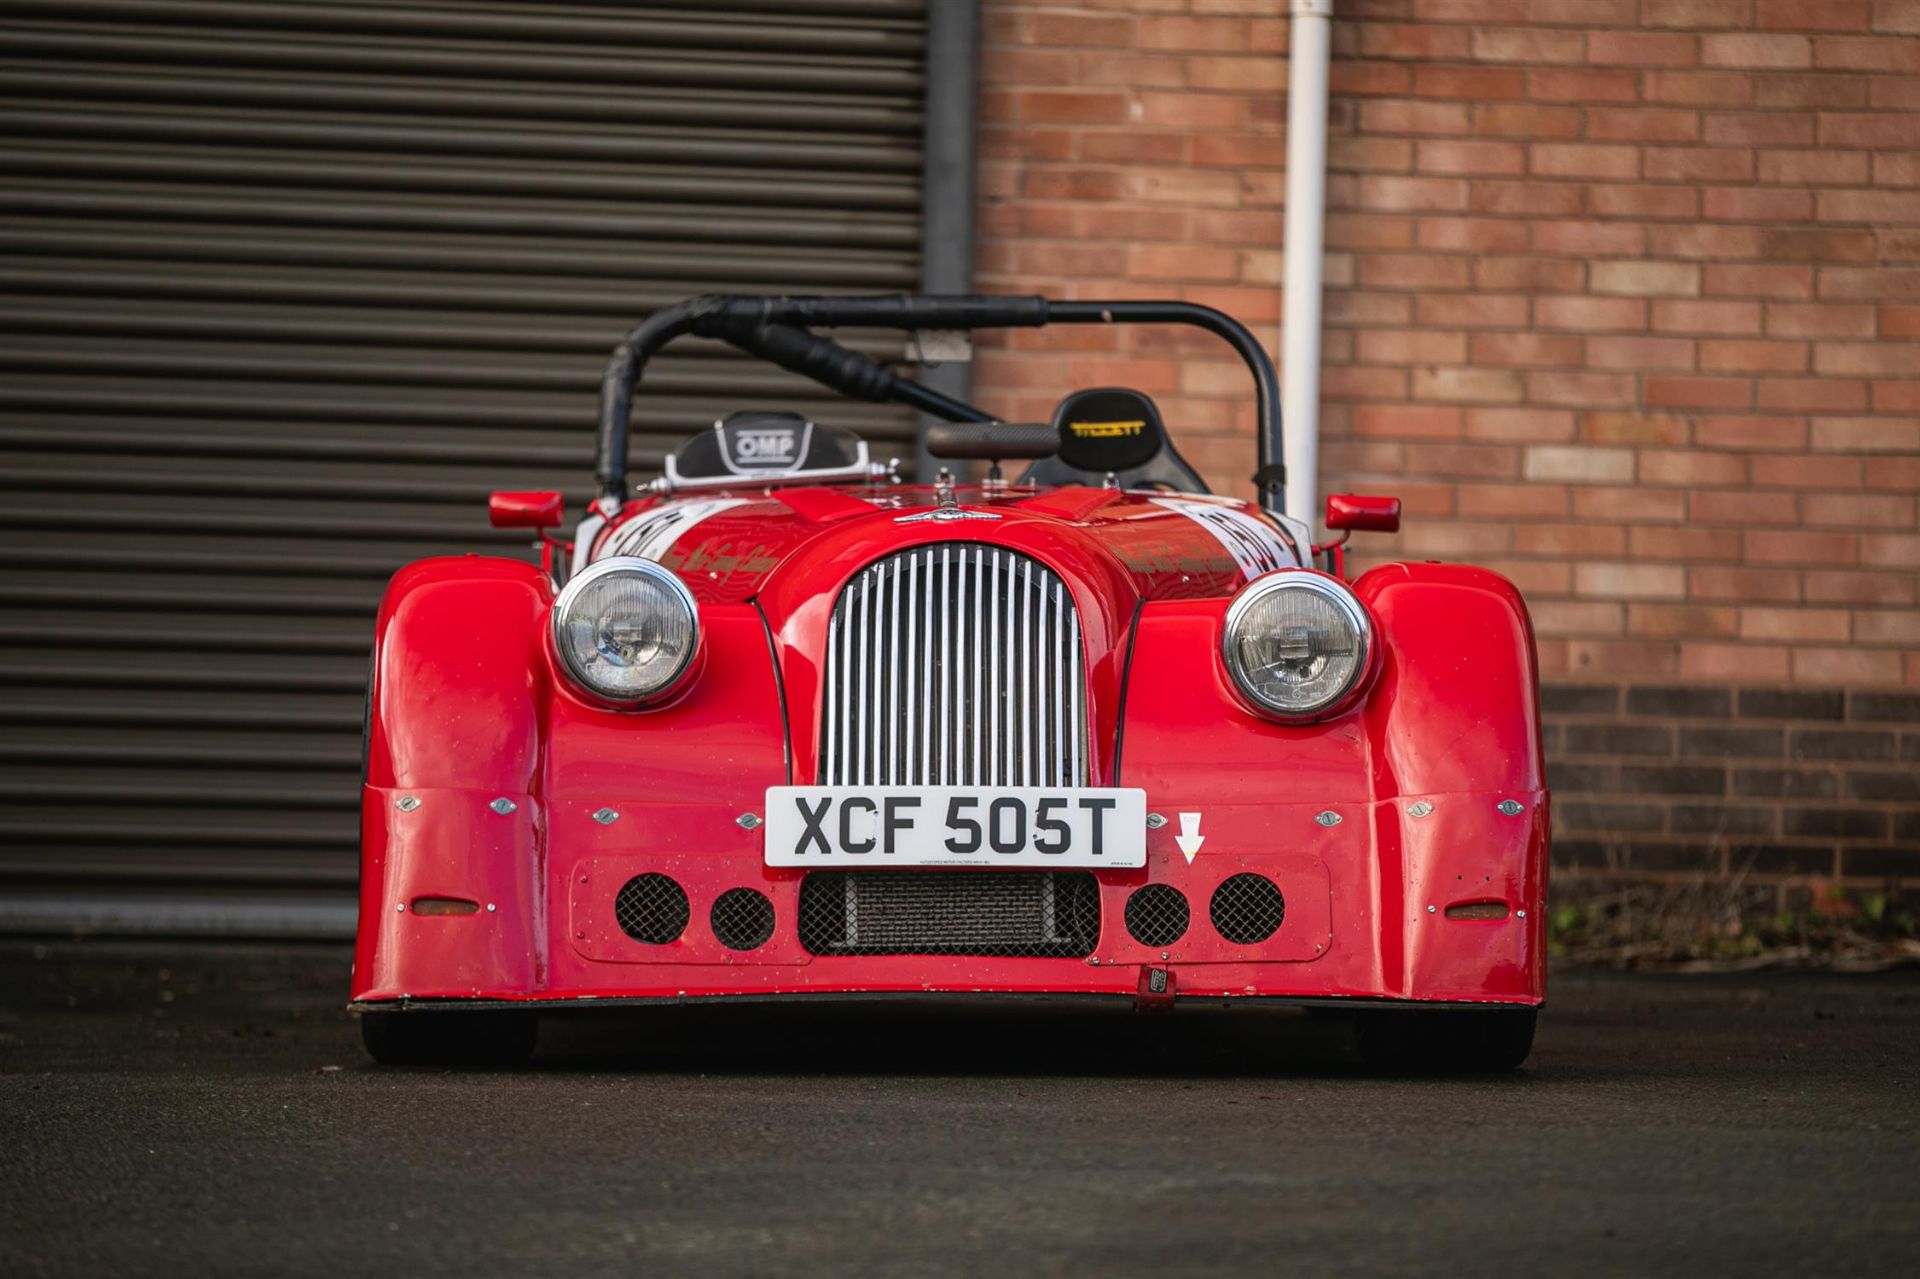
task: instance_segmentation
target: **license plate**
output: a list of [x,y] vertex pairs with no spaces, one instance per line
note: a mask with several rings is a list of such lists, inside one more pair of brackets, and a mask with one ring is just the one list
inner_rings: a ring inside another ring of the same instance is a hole
[[1145,792],[1136,788],[771,787],[766,794],[765,860],[768,865],[795,867],[856,866],[865,868],[950,866],[1138,868],[1146,865]]

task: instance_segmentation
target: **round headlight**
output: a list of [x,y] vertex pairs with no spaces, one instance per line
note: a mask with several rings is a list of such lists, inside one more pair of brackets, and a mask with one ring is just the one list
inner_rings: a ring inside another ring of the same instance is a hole
[[689,669],[698,643],[698,613],[692,594],[674,573],[653,561],[634,557],[613,557],[595,563],[570,580],[559,595],[552,612],[552,639],[563,668],[583,688],[602,700],[626,704],[645,702],[670,690]]
[[1263,577],[1248,586],[1227,610],[1222,650],[1228,671],[1243,694],[1262,712],[1282,720],[1309,720],[1338,705],[1355,688],[1366,672],[1372,640],[1371,621],[1355,596],[1333,578],[1285,571]]

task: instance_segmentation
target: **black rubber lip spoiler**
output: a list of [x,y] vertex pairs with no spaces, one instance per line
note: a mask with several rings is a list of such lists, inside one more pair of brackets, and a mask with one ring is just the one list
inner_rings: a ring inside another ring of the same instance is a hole
[[627,447],[632,393],[647,362],[673,339],[688,335],[715,338],[857,400],[904,403],[950,422],[991,422],[992,415],[902,377],[871,358],[808,331],[812,327],[871,327],[916,330],[1036,327],[1057,323],[1179,323],[1197,326],[1221,337],[1234,347],[1253,375],[1258,399],[1258,469],[1253,477],[1264,509],[1282,511],[1281,429],[1278,378],[1265,350],[1246,326],[1214,308],[1177,301],[1059,301],[1037,296],[927,295],[840,297],[706,295],[664,308],[630,331],[612,351],[603,376],[598,415],[596,473],[604,500],[617,507],[626,495]]

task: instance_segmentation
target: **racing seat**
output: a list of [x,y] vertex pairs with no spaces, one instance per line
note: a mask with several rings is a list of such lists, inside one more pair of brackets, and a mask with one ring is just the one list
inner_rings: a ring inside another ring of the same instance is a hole
[[1060,439],[1056,455],[1035,462],[1020,479],[1023,484],[1083,484],[1099,487],[1111,472],[1122,488],[1161,488],[1178,492],[1209,493],[1207,486],[1173,446],[1156,405],[1146,394],[1126,388],[1100,388],[1075,392],[1060,403],[1051,419]]

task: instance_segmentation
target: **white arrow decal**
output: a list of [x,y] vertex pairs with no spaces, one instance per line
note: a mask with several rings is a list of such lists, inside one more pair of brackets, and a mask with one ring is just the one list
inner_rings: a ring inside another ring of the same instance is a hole
[[1178,814],[1181,832],[1176,838],[1176,843],[1190,865],[1204,842],[1205,837],[1197,832],[1202,815],[1197,812],[1182,812]]

